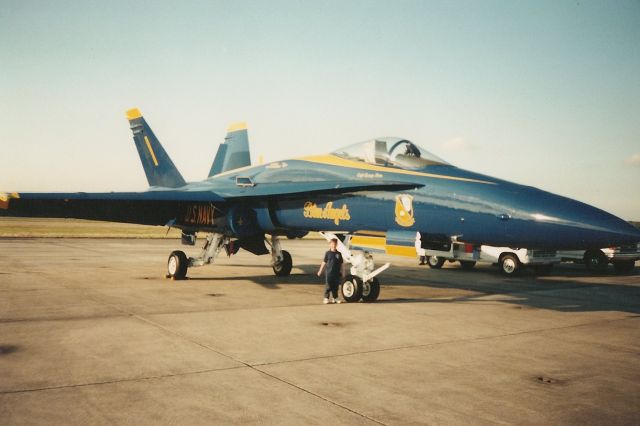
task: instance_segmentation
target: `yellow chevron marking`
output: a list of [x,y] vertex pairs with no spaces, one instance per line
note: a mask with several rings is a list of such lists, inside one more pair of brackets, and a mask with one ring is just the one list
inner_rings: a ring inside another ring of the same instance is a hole
[[142,115],[138,108],[133,108],[126,111],[126,116],[129,121],[142,117]]
[[234,123],[230,124],[227,130],[229,133],[242,130],[246,130],[247,129],[247,125],[246,122],[236,122],[238,123]]
[[144,139],[144,140],[149,151],[152,157],[153,162],[156,167],[158,166],[158,162],[154,152],[152,148],[151,144],[147,136],[145,134]]
[[361,170],[367,170],[399,174],[429,177],[439,179],[453,180],[486,184],[495,185],[495,183],[487,181],[458,177],[441,175],[394,168],[369,164],[361,162],[346,159],[333,155],[319,155],[315,156],[300,157],[299,160],[311,162],[320,164],[331,165],[350,168]]
[[386,254],[393,255],[409,257],[416,257],[417,253],[415,247],[411,246],[388,245],[386,245]]

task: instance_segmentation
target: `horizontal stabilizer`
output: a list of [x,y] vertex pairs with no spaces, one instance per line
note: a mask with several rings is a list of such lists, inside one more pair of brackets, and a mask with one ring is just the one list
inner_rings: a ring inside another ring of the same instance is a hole
[[143,166],[150,187],[162,187],[175,188],[184,186],[186,182],[168,155],[140,112],[136,107],[127,111],[126,115],[133,133],[133,138]]

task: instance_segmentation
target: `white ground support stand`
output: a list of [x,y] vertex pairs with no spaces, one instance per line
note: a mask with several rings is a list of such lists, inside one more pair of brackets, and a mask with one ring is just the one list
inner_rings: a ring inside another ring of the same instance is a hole
[[344,300],[348,302],[356,302],[362,299],[363,301],[368,302],[377,300],[380,292],[380,284],[377,275],[389,268],[390,263],[386,263],[380,267],[376,269],[374,264],[373,257],[370,252],[357,250],[350,250],[348,247],[351,236],[347,235],[343,243],[335,234],[328,232],[319,232],[328,242],[335,238],[338,242],[337,249],[342,255],[345,261],[351,263],[350,274],[345,279],[342,284],[341,290]]

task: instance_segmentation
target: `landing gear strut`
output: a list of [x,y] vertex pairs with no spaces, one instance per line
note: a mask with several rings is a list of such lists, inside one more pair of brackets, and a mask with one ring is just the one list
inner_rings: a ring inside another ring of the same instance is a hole
[[[195,267],[204,266],[212,263],[219,253],[226,247],[229,253],[233,243],[230,238],[218,233],[207,233],[205,244],[197,257],[187,257],[183,251],[173,251],[170,255],[167,262],[167,273],[166,277],[176,280],[181,280],[186,279],[188,268]],[[292,269],[292,258],[289,252],[281,249],[279,237],[272,236],[271,241],[265,240],[271,247],[271,265],[276,276],[289,276]],[[230,251],[234,254],[237,250],[237,246],[235,251]]]
[[387,263],[380,267],[374,270],[374,263],[372,255],[368,252],[352,251],[347,248],[350,236],[347,236],[344,242],[340,241],[335,235],[331,233],[321,232],[320,234],[329,241],[335,238],[338,240],[337,250],[342,254],[344,259],[352,265],[350,273],[343,282],[341,288],[342,297],[347,303],[357,302],[361,300],[365,302],[372,302],[378,299],[380,292],[380,284],[377,276],[389,267],[391,263]]
[[229,244],[229,238],[217,233],[208,233],[205,243],[198,257],[194,258],[191,257],[187,258],[186,254],[182,251],[173,251],[168,258],[167,267],[167,278],[171,278],[175,280],[182,280],[186,278],[188,268],[191,267],[203,266],[212,263],[224,246]]
[[280,242],[278,236],[272,235],[270,244],[267,240],[267,242],[271,247],[271,251],[272,259],[271,264],[274,272],[276,276],[289,276],[292,269],[292,258],[289,252],[281,249]]

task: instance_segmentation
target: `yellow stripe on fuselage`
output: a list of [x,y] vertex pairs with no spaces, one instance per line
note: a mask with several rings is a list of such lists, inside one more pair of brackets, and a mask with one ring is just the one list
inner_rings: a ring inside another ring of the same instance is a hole
[[360,236],[353,236],[350,241],[351,244],[355,246],[374,248],[385,250],[386,237]]
[[386,246],[386,254],[399,256],[412,257],[416,257],[417,253],[415,248],[416,247],[412,246],[387,245]]
[[399,174],[429,177],[439,179],[455,180],[460,181],[487,184],[494,185],[495,183],[487,181],[458,177],[442,175],[394,168],[376,165],[346,159],[333,155],[317,155],[298,158],[298,160],[306,161],[319,164],[330,165],[355,169]]
[[150,142],[147,136],[144,136],[144,140],[151,155],[155,166],[157,167],[158,166],[158,162],[156,158],[155,154],[153,150]]

